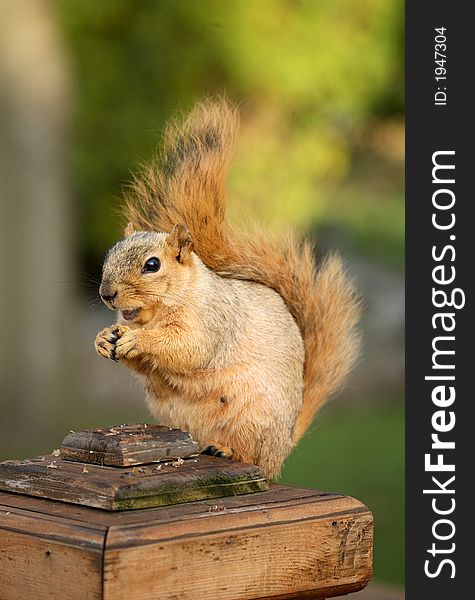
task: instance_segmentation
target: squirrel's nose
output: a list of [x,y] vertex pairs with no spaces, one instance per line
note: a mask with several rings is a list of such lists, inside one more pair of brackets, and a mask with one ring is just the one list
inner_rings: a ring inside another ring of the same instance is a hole
[[108,290],[105,291],[100,293],[102,299],[106,302],[112,303],[117,296],[117,291],[116,291],[113,293],[112,293]]

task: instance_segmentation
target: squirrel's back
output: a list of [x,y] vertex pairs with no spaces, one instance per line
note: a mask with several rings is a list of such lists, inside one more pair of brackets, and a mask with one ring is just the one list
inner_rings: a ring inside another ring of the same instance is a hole
[[360,340],[356,328],[360,315],[360,304],[353,286],[344,271],[341,259],[335,254],[329,255],[317,265],[312,245],[291,235],[278,239],[259,231],[238,232],[230,228],[226,220],[226,179],[238,126],[237,111],[222,100],[201,102],[183,123],[172,122],[167,126],[160,155],[136,177],[127,197],[126,216],[136,229],[169,232],[178,223],[186,223],[191,233],[195,251],[204,264],[220,276],[257,282],[275,290],[283,299],[300,330],[305,350],[305,361],[302,409],[295,423],[293,438],[296,443],[310,424],[316,412],[331,394],[340,387],[358,355]]

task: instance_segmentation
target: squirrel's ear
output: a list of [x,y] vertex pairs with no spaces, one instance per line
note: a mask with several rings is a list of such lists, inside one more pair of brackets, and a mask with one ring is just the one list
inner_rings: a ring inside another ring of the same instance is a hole
[[126,238],[133,234],[135,231],[134,225],[130,222],[126,225],[126,226],[124,230],[124,238]]
[[189,260],[193,246],[191,236],[188,227],[184,224],[176,224],[173,228],[167,238],[167,243],[172,250],[178,262],[185,264]]

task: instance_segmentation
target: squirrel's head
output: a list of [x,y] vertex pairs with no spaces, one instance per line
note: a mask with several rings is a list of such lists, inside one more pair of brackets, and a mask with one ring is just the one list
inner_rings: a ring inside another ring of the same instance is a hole
[[183,297],[183,289],[190,277],[192,258],[192,242],[187,226],[182,224],[175,226],[170,234],[154,232],[137,231],[129,224],[125,230],[125,238],[110,249],[104,261],[102,279],[99,291],[101,298],[109,309],[121,311],[123,319],[143,325],[155,316],[158,307],[177,305]]

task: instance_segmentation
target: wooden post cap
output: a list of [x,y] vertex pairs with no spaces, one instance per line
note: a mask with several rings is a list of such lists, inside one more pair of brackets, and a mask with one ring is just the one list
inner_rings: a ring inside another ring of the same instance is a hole
[[120,425],[108,428],[100,428],[76,432],[72,432],[65,437],[60,448],[60,456],[64,459],[87,463],[111,466],[128,466],[152,463],[170,459],[185,458],[200,452],[199,444],[193,440],[190,434],[181,430],[157,425],[142,424]]
[[72,433],[66,436],[60,449],[51,454],[26,460],[13,460],[0,463],[0,490],[110,510],[124,510],[148,508],[213,498],[219,498],[268,490],[267,480],[259,467],[226,459],[198,454],[199,448],[189,433],[170,428],[144,424],[140,425],[126,425]]

